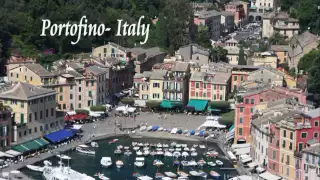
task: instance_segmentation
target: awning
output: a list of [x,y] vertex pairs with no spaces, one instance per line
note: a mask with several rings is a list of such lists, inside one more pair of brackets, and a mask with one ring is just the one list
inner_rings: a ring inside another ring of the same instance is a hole
[[45,135],[47,136],[44,137],[50,141],[50,142],[54,143],[58,143],[62,141],[64,141],[74,136],[76,134],[71,130],[67,129],[63,129],[58,131]]
[[183,105],[181,101],[164,100],[163,100],[160,105],[161,108],[171,109],[173,108],[182,107]]
[[247,164],[249,168],[254,168],[258,166],[258,164],[256,162],[252,162]]
[[4,152],[11,155],[15,157],[16,156],[18,156],[22,154],[22,153],[17,151],[11,150],[7,150],[9,151]]
[[49,142],[42,138],[38,138],[38,139],[33,140],[17,145],[12,147],[13,150],[23,153],[26,152],[39,149],[49,144]]
[[229,129],[229,131],[233,130],[234,128],[234,123]]
[[208,102],[208,100],[203,100],[191,99],[188,103],[188,105],[186,106],[190,107],[194,107],[195,109],[195,111],[204,111],[206,109]]
[[258,8],[254,5],[249,8],[251,9],[256,9]]
[[83,125],[73,125],[72,129],[78,130],[82,128]]
[[6,157],[10,158],[15,157],[11,155],[0,151],[0,158],[5,157]]
[[241,162],[243,163],[247,163],[253,160],[251,159],[253,158],[249,157],[245,159],[242,159]]
[[265,169],[259,166],[259,167],[256,168],[256,171],[259,173],[261,173],[265,171]]
[[281,180],[282,178],[282,177],[274,175],[268,172],[266,172],[261,174],[260,173],[259,177],[265,180]]
[[250,154],[250,147],[246,147],[248,148],[242,148],[236,149],[234,150],[236,155]]
[[207,120],[197,129],[199,130],[204,127],[205,128],[209,128],[207,127],[211,128],[209,127],[216,128],[226,128],[226,126],[219,123],[218,121]]
[[69,115],[65,116],[64,119],[64,120],[68,121],[69,120],[80,120],[87,119],[89,116],[86,114],[80,113],[82,114]]

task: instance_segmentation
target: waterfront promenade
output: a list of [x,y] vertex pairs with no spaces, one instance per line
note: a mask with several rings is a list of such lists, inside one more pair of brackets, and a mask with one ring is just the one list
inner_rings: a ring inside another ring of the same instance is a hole
[[[94,140],[105,138],[116,135],[125,134],[129,134],[126,132],[122,132],[117,128],[116,124],[122,124],[122,127],[135,127],[138,125],[146,124],[148,125],[157,125],[166,128],[171,128],[192,129],[196,130],[205,120],[205,116],[190,116],[185,114],[181,114],[173,115],[168,114],[160,116],[158,114],[148,113],[142,113],[135,118],[128,117],[117,117],[113,116],[109,117],[104,120],[88,124],[84,124],[82,128],[84,132],[82,134],[84,135],[80,141],[74,141],[69,144],[57,148],[48,152],[43,153],[36,157],[27,159],[23,162],[19,162],[18,164],[12,164],[8,167],[3,169],[2,172],[8,172],[22,168],[29,164],[33,164],[37,162],[42,161],[55,155],[76,147],[81,144],[87,143]],[[157,138],[179,139],[199,141],[204,141],[204,138],[192,136],[190,137],[186,137],[183,135],[172,135],[168,133],[162,132],[155,132],[149,133],[147,132],[139,133],[137,131],[136,136],[147,136]],[[212,141],[217,143],[222,150],[226,153],[224,147],[223,142],[220,138],[215,140],[209,140],[208,142]],[[22,173],[20,177],[26,178]]]

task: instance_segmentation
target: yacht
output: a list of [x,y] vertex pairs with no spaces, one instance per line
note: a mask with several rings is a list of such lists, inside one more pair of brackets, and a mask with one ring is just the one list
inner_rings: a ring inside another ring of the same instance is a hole
[[91,147],[96,148],[100,147],[99,146],[97,142],[91,142]]
[[149,150],[145,150],[143,153],[144,156],[148,156],[150,153],[150,151]]
[[167,151],[166,151],[164,155],[164,156],[168,157],[172,157],[173,155],[171,152]]
[[126,150],[124,153],[124,155],[129,156],[133,153],[129,150]]
[[66,155],[60,154],[59,154],[55,156],[57,156],[57,157],[62,159],[65,160],[71,160],[72,158]]
[[45,166],[44,165],[43,172],[43,176],[44,176],[46,180],[60,179],[67,180],[94,180],[96,179],[85,174],[78,172],[74,170],[69,167],[64,167],[62,163],[61,163],[59,167]]
[[143,154],[142,151],[140,151],[140,150],[136,152],[136,155],[141,156]]
[[112,165],[112,161],[110,157],[102,157],[100,162],[103,167],[107,167],[107,168],[111,166]]
[[139,167],[143,167],[144,165],[145,158],[143,157],[136,157],[136,159],[134,163],[135,166]]
[[91,150],[89,146],[85,145],[78,145],[80,146],[76,147],[76,151],[80,152],[81,153],[92,155],[95,155],[95,151]]
[[163,147],[161,143],[158,143],[157,146],[158,148],[162,148]]

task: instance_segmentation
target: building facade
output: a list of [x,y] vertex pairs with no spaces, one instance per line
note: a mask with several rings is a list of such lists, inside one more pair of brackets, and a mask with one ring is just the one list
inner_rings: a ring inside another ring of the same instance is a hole
[[30,139],[38,138],[43,134],[58,130],[63,127],[64,123],[63,119],[64,115],[60,116],[56,113],[56,91],[54,90],[43,88],[20,82],[18,82],[10,87],[5,89],[0,93],[0,97],[4,105],[10,107],[14,115],[13,136],[13,141],[17,142]]
[[199,25],[204,25],[208,27],[208,30],[211,35],[211,38],[214,40],[218,40],[220,37],[220,33],[221,13],[214,10],[208,11],[204,10],[202,11],[198,11],[194,13],[194,24]]
[[246,24],[248,17],[248,11],[247,4],[245,2],[237,1],[232,1],[225,5],[225,11],[229,12],[234,13],[234,24],[238,26],[240,26],[240,24]]
[[320,146],[319,142],[316,144],[312,145],[309,147],[304,149],[302,155],[302,164],[301,168],[302,172],[302,179],[305,180],[319,180],[320,178]]
[[10,148],[12,139],[12,110],[10,107],[6,106],[2,106],[0,109],[0,143],[0,147],[2,150],[6,150]]
[[262,66],[266,67],[277,68],[278,66],[278,59],[277,55],[272,53],[266,52],[264,53],[256,53],[252,58],[251,56],[251,60],[253,64],[253,66]]
[[235,17],[234,13],[225,11],[222,11],[221,14],[221,33],[224,34],[228,34],[234,32],[235,25],[234,22],[234,15]]

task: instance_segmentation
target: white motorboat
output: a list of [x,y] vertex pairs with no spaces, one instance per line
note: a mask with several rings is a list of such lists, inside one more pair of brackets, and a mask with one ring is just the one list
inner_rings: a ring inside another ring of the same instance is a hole
[[139,146],[135,146],[134,148],[133,146],[133,150],[137,151],[138,150],[141,148]]
[[172,178],[176,178],[177,176],[178,175],[172,172],[164,172],[165,175]]
[[163,131],[163,129],[165,128],[162,127],[158,128],[158,131]]
[[126,150],[124,153],[124,155],[128,156],[132,155],[132,152],[130,150]]
[[162,151],[162,148],[157,148],[156,151]]
[[162,148],[162,144],[160,143],[158,143],[157,146],[158,148]]
[[91,147],[96,148],[100,147],[99,146],[98,143],[93,141],[92,143],[91,141]]
[[208,162],[207,164],[212,167],[215,167],[216,165],[216,163],[212,162]]
[[196,163],[200,166],[204,166],[206,163],[207,162],[203,160],[203,159],[200,160]]
[[218,152],[214,151],[210,151],[206,153],[206,156],[209,157],[214,157],[218,156]]
[[173,148],[171,148],[167,151],[174,152],[176,150]]
[[195,148],[191,148],[191,149],[189,150],[193,152],[197,150]]
[[117,160],[119,161],[116,161],[116,166],[117,168],[121,168],[124,164],[121,160]]
[[141,132],[146,131],[147,127],[148,126],[143,126],[139,128],[141,129],[140,130]]
[[138,156],[141,156],[143,154],[142,151],[141,152],[140,150],[136,152],[137,157]]
[[193,147],[193,148],[197,148],[198,146],[198,144],[194,144]]
[[124,148],[123,147],[122,145],[118,145],[117,148],[118,149],[120,150]]
[[181,156],[181,153],[176,151],[173,153],[173,156],[177,158]]
[[177,180],[189,180],[189,178],[187,177],[178,177]]
[[198,153],[196,152],[191,152],[191,156],[194,157],[198,155]]
[[138,143],[136,142],[132,142],[132,146],[136,146]]
[[148,126],[146,130],[149,131],[151,131],[153,126]]
[[144,147],[143,150],[149,150],[151,148],[148,147]]
[[172,142],[170,145],[171,147],[175,147],[177,143],[176,142]]
[[144,156],[148,156],[150,153],[150,151],[149,150],[145,150],[143,153]]
[[165,158],[166,157],[172,157],[173,155],[171,152],[167,151],[164,153]]
[[176,148],[180,148],[181,146],[181,144],[176,144],[175,146]]
[[102,180],[109,180],[111,179],[107,177],[103,174],[99,174],[98,178]]
[[136,157],[136,159],[134,163],[135,166],[138,167],[143,167],[144,165],[145,158],[143,157]]
[[183,134],[186,134],[190,131],[186,129],[186,130],[183,131]]
[[182,157],[186,157],[185,158],[189,156],[189,153],[184,151],[183,153],[182,151]]
[[145,145],[142,143],[138,143],[138,146],[143,147]]
[[163,148],[168,148],[170,146],[167,144],[163,144]]
[[184,151],[190,151],[190,150],[187,146],[186,148],[185,146]]
[[148,176],[140,176],[136,178],[138,179],[136,180],[152,180],[154,179]]
[[201,149],[205,149],[207,147],[204,145],[200,145],[199,148]]
[[125,151],[126,150],[130,149],[130,147],[128,146],[124,146]]
[[182,151],[182,149],[180,148],[176,148],[175,151]]
[[156,159],[155,161],[154,159],[153,165],[157,166],[161,166],[165,164],[160,160]]
[[161,180],[174,180],[172,178],[168,177],[162,177]]
[[107,168],[111,166],[112,164],[112,162],[111,157],[102,157],[100,163],[102,166]]
[[72,158],[66,155],[61,154],[57,154],[59,155],[55,155],[59,158],[65,160],[71,160]]
[[182,166],[197,166],[197,162],[196,162],[192,160],[193,161],[181,161]]
[[122,152],[120,149],[116,149],[114,152],[114,154],[118,155],[123,153]]
[[31,165],[27,165],[26,167],[31,170],[33,171],[42,172],[43,172],[43,170],[44,168],[39,166]]
[[196,171],[189,171],[189,174],[193,176],[200,176],[200,173]]
[[95,178],[89,176],[83,173],[78,172],[72,169],[68,166],[63,166],[61,163],[60,166],[56,167],[50,166],[44,166],[43,171],[43,175],[46,180],[60,179],[61,180],[95,180]]
[[181,147],[186,148],[187,146],[187,144],[182,144]]
[[147,147],[149,146],[149,143],[145,143],[144,146]]
[[78,145],[80,146],[76,147],[76,151],[80,152],[81,153],[92,155],[95,155],[95,151],[91,150],[89,146],[85,145]]
[[216,164],[220,166],[223,166],[223,162],[219,160],[216,160]]
[[156,155],[160,156],[164,155],[164,152],[162,151],[156,151]]
[[157,152],[153,151],[151,152],[150,153],[151,157],[152,156],[156,155],[156,153]]
[[178,171],[177,174],[181,177],[188,177],[190,175],[182,171]]

